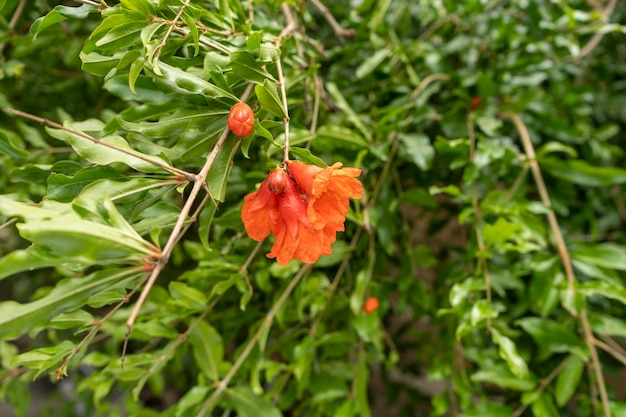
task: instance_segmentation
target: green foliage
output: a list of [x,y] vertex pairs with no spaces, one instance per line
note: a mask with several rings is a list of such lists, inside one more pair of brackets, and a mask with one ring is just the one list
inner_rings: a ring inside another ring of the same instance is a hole
[[[623,371],[626,332],[625,139],[624,7],[604,10],[595,1],[400,1],[328,2],[329,11],[320,11],[314,2],[135,0],[68,5],[50,1],[0,0],[0,201],[0,402],[9,404],[15,415],[96,416],[379,416],[446,415],[487,417],[625,415]],[[272,239],[257,243],[246,236],[240,217],[242,201],[283,158],[288,118],[290,157],[323,167],[338,162],[363,170],[364,198],[353,203],[332,254],[309,266],[294,260],[283,268],[265,257]],[[255,113],[254,133],[243,139],[224,135],[229,108],[238,101],[248,101]],[[73,388],[32,395],[29,385],[46,379]],[[377,296],[381,307],[369,315],[362,311],[363,301]]]

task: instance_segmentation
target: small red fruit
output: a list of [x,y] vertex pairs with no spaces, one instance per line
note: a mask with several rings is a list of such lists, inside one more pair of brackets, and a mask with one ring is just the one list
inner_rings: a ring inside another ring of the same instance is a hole
[[470,110],[474,110],[475,109],[480,105],[481,99],[479,96],[475,96],[471,99],[470,106]]
[[379,300],[375,297],[369,297],[365,302],[363,306],[363,311],[367,314],[369,314],[373,312],[378,309],[379,305]]
[[252,133],[254,129],[254,112],[247,103],[236,103],[231,109],[228,118],[228,128],[237,136],[246,136]]
[[283,192],[286,185],[286,181],[288,180],[287,173],[283,169],[277,168],[270,173],[266,181],[267,186],[270,191],[275,194],[279,194]]

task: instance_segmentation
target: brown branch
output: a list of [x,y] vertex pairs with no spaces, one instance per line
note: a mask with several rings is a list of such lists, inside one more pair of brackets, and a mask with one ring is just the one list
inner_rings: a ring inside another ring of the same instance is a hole
[[180,8],[178,12],[172,21],[168,22],[169,26],[166,32],[161,41],[157,47],[153,56],[153,61],[157,61],[160,55],[162,49],[166,44],[169,37],[174,30],[178,21],[181,17],[184,11],[190,4],[190,0],[185,0],[185,1]]
[[621,353],[609,345],[595,338],[593,340],[594,344],[602,349],[608,353],[623,364],[624,365],[626,365],[626,356],[625,356]]
[[[542,379],[537,389],[536,394],[541,394],[550,383],[561,371],[566,363],[567,357],[561,361],[551,372],[547,377]],[[512,417],[519,417],[527,408],[530,404],[523,404],[518,407],[512,415]]]
[[305,274],[310,271],[311,267],[309,264],[303,266],[291,281],[280,297],[273,306],[271,310],[266,315],[258,329],[246,345],[244,349],[233,365],[225,376],[219,383],[211,395],[204,404],[202,408],[196,417],[201,417],[205,416],[207,412],[213,408],[223,392],[227,389],[228,385],[239,369],[243,364],[260,338],[262,334],[269,330],[276,315],[298,283]]
[[83,132],[70,128],[49,120],[18,110],[8,108],[4,108],[3,111],[10,114],[31,120],[39,123],[45,126],[64,131],[88,140],[92,142],[142,160],[165,170],[183,177],[190,181],[195,180],[195,176],[192,174],[148,157],[142,154],[137,153],[129,149],[120,148],[114,145],[104,142],[100,139],[89,135]]
[[335,33],[336,36],[341,40],[345,37],[351,37],[355,35],[354,29],[345,29],[339,24],[330,11],[320,0],[311,0],[315,7],[319,10],[330,25]]
[[411,93],[410,98],[412,100],[416,99],[418,95],[422,93],[429,84],[436,80],[443,81],[447,81],[451,78],[448,74],[440,73],[434,73],[436,74],[431,74],[423,79],[415,90]]
[[[129,338],[135,321],[144,302],[153,285],[167,263],[172,252],[182,233],[185,222],[198,195],[201,189],[206,186],[206,177],[224,143],[228,137],[229,131],[227,125],[225,129],[212,150],[200,172],[195,177],[192,189],[179,215],[176,223],[162,252],[161,258],[157,262],[139,298],[135,304],[134,308],[126,323],[128,329],[126,335],[122,358],[123,364],[127,343]],[[253,84],[249,84],[241,99],[244,101],[248,98],[253,88]]]
[[[580,51],[573,59],[574,63],[578,64],[582,58],[592,52],[599,44],[604,36],[604,33],[601,31],[597,31],[589,41]],[[617,0],[611,0],[607,6],[602,13],[603,21],[607,21],[614,10],[617,4]]]
[[[568,282],[568,291],[576,291],[575,284],[576,280],[569,253],[562,234],[539,166],[536,160],[536,154],[526,126],[516,113],[507,112],[500,115],[501,119],[507,119],[513,122],[519,134],[525,152],[528,158],[528,163],[532,172],[536,186],[542,202],[548,209],[547,216],[551,231],[556,243],[559,255],[563,265]],[[586,308],[583,308],[580,315],[580,320],[582,325],[586,343],[589,349],[603,410],[605,417],[611,417],[611,413],[606,386],[600,362],[594,341],[595,339],[588,320]]]

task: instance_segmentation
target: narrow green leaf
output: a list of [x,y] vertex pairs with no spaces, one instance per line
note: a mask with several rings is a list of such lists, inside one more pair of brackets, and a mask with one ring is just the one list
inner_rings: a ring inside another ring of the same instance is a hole
[[156,81],[163,87],[166,93],[180,94],[185,95],[200,95],[208,99],[227,98],[236,101],[240,101],[237,97],[230,93],[208,82],[177,67],[171,66],[160,61],[157,66],[164,77],[157,77]]
[[540,165],[548,172],[556,178],[579,185],[594,187],[606,186],[626,183],[626,170],[621,168],[613,167],[592,166],[581,160],[567,160],[565,161],[549,157],[539,160]]
[[266,79],[261,85],[255,85],[255,93],[262,107],[266,110],[281,118],[285,118],[288,117],[287,113],[282,104],[282,100],[280,99],[274,83],[271,81]]
[[51,173],[47,180],[48,190],[47,199],[54,200],[65,203],[71,202],[81,191],[86,186],[98,180],[104,179],[121,180],[125,178],[114,169],[105,165],[101,166],[87,167],[80,170],[72,175],[67,175],[55,172]]
[[494,384],[501,387],[517,391],[530,391],[536,387],[536,383],[530,380],[521,379],[511,373],[508,368],[497,366],[493,366],[488,369],[484,369],[474,373],[471,377],[471,380],[475,382],[484,382]]
[[534,417],[560,417],[559,412],[554,403],[551,396],[547,393],[543,392],[540,396],[538,400],[532,403],[531,407]]
[[367,76],[386,60],[392,53],[391,47],[385,47],[387,48],[380,49],[374,53],[366,59],[361,62],[355,73],[357,79],[361,79]]
[[211,387],[200,385],[195,385],[186,393],[183,396],[176,404],[176,417],[183,417],[191,415],[190,409],[204,400],[210,391]]
[[600,281],[589,281],[578,284],[578,291],[586,296],[593,296],[600,295],[617,301],[625,305],[626,305],[626,288],[623,286]]
[[226,187],[229,173],[232,167],[232,161],[236,149],[235,145],[238,142],[230,137],[224,144],[215,160],[213,165],[207,176],[207,185],[210,193],[216,201],[224,201],[226,193]]
[[55,256],[49,256],[33,246],[23,250],[16,250],[0,258],[0,280],[7,277],[23,271],[31,271],[42,268],[62,265],[68,261],[66,259]]
[[133,94],[136,94],[135,85],[140,74],[144,66],[143,59],[139,58],[132,62],[129,72],[128,84],[129,88]]
[[506,361],[512,373],[517,377],[521,379],[528,379],[529,373],[528,367],[526,361],[519,354],[513,341],[509,338],[503,335],[496,329],[492,327],[491,331],[492,339],[499,347],[499,356]]
[[214,382],[219,381],[219,368],[223,358],[224,350],[222,338],[218,332],[210,325],[202,320],[194,329],[189,336],[196,364],[208,379]]
[[549,352],[566,352],[579,345],[580,341],[578,336],[558,322],[544,318],[534,317],[525,317],[516,321],[516,324],[523,328],[526,332],[532,336],[536,343],[544,348]]
[[340,126],[328,125],[324,125],[319,127],[316,133],[316,139],[326,139],[330,141],[340,141],[353,144],[361,147],[368,148],[370,145],[363,137],[353,130]]
[[80,156],[95,164],[102,165],[107,165],[118,162],[125,164],[141,172],[164,172],[163,168],[132,155],[136,155],[161,163],[163,165],[170,166],[167,162],[158,156],[148,155],[142,153],[131,148],[126,140],[120,136],[113,135],[100,138],[100,141],[109,145],[131,152],[131,155],[121,152],[116,149],[99,144],[87,139],[79,134],[80,130],[72,126],[68,121],[63,125],[78,133],[74,133],[64,130],[48,128],[46,129],[50,135],[71,145]]
[[269,401],[261,396],[257,395],[249,388],[245,386],[238,386],[226,390],[225,395],[232,403],[240,417],[257,417],[261,416],[266,417],[282,417],[281,411]]
[[298,157],[302,161],[306,163],[318,166],[323,168],[327,167],[324,161],[320,158],[312,154],[308,149],[296,147],[291,147],[290,152]]
[[343,111],[346,116],[369,142],[373,141],[372,140],[372,135],[370,131],[365,126],[359,117],[342,94],[336,84],[331,82],[327,82],[326,87],[329,93],[335,102],[338,108]]
[[53,318],[65,312],[72,311],[83,306],[92,295],[115,286],[128,285],[138,277],[137,272],[124,267],[124,269],[106,269],[95,272],[86,277],[66,279],[58,283],[54,289],[44,297],[30,303],[20,304],[14,301],[8,301],[0,303],[0,339],[17,339],[34,327],[44,326]]
[[10,140],[8,136],[4,130],[0,130],[0,153],[3,153],[8,156],[15,159],[21,159],[27,157],[29,154],[29,152],[20,148],[16,147]]
[[205,309],[208,303],[207,298],[202,292],[179,281],[173,281],[169,283],[169,289],[171,297],[170,301],[177,305],[180,305],[195,311],[201,311]]
[[34,39],[43,31],[47,28],[67,19],[83,19],[87,17],[90,12],[98,10],[94,7],[86,4],[83,4],[77,7],[71,7],[60,5],[58,5],[46,15],[35,20],[30,29],[30,33]]
[[245,80],[259,84],[264,84],[268,80],[275,82],[278,82],[271,74],[264,70],[261,63],[256,61],[253,55],[246,51],[238,51],[230,54],[230,58],[231,62],[230,65],[234,72]]
[[571,252],[573,258],[583,262],[598,266],[622,271],[626,271],[626,247],[612,243],[594,244],[590,244],[582,245],[583,244],[574,245]]
[[563,369],[559,374],[556,381],[555,394],[556,403],[560,407],[565,406],[576,390],[584,370],[584,363],[578,356],[570,355],[566,360]]

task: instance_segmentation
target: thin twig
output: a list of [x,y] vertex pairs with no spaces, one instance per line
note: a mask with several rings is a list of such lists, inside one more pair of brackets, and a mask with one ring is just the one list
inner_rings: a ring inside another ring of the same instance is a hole
[[351,37],[355,35],[355,29],[345,29],[339,24],[330,11],[327,7],[318,0],[311,0],[315,7],[319,10],[330,25],[335,33],[336,36],[341,40],[345,37]]
[[[476,181],[472,181],[471,190],[472,205],[474,210],[474,226],[478,248],[480,252],[479,259],[483,273],[487,301],[491,303],[492,299],[490,278],[487,260],[485,256],[487,250],[484,241],[481,224],[483,217],[481,208],[478,199],[478,191]],[[476,137],[472,118],[473,112],[471,110],[467,112],[466,121],[470,145],[469,156],[469,161],[472,166],[475,162],[476,144]],[[489,317],[486,322],[487,331],[490,332],[491,326],[491,320]]]
[[[146,298],[156,280],[167,263],[172,252],[181,234],[188,215],[200,191],[205,185],[207,175],[224,143],[228,137],[229,131],[227,126],[213,148],[200,172],[195,177],[192,189],[179,215],[176,223],[162,252],[161,258],[157,262],[139,298],[135,304],[134,308],[126,323],[128,329],[125,340],[122,356],[122,363],[123,363],[127,345],[133,325]],[[253,88],[253,84],[249,84],[241,99],[243,101],[247,100]]]
[[434,81],[438,80],[441,81],[447,81],[451,78],[448,74],[440,73],[431,74],[424,78],[411,94],[409,99],[414,100],[420,94],[421,94],[428,85]]
[[174,30],[178,21],[181,17],[184,11],[190,4],[190,0],[185,0],[175,17],[172,21],[168,22],[169,26],[165,34],[161,40],[155,51],[153,58],[154,62],[158,61],[162,48],[165,46],[169,37]]
[[[540,168],[536,160],[536,154],[526,126],[516,113],[507,112],[500,115],[501,119],[507,119],[513,122],[519,134],[535,183],[542,202],[548,209],[547,216],[551,231],[558,249],[558,252],[563,265],[568,282],[568,291],[574,292],[576,279],[571,262],[570,255],[561,232]],[[607,391],[600,361],[594,341],[595,339],[588,320],[586,308],[583,308],[580,315],[580,320],[582,325],[586,343],[589,349],[604,414],[605,417],[611,417],[611,413]]]
[[192,174],[161,162],[129,149],[120,148],[114,145],[104,142],[100,139],[89,135],[83,132],[70,128],[49,120],[18,110],[8,108],[4,108],[3,111],[10,114],[28,119],[39,123],[45,126],[64,131],[88,140],[92,142],[117,151],[144,161],[163,169],[183,177],[190,181],[195,180],[195,176]]
[[[290,147],[289,142],[289,120],[290,122],[287,100],[285,81],[280,56],[276,63],[278,78],[278,83],[280,88],[283,108],[285,112],[285,116],[283,120],[285,141],[284,148],[284,163],[289,162],[289,151]],[[291,34],[297,27],[290,8],[287,3],[282,3],[281,9],[285,17],[287,24],[280,34],[276,41],[276,46],[280,51],[281,44],[283,39]]]
[[0,230],[4,229],[3,228],[7,227],[16,222],[17,222],[18,219],[16,218],[12,218],[14,219],[10,219],[4,223],[0,225]]
[[[566,362],[567,357],[561,361],[551,372],[547,377],[542,379],[535,393],[540,395],[550,383],[562,370]],[[526,404],[523,404],[519,406],[512,415],[512,417],[517,417],[521,416],[524,411],[526,410],[530,403]]]
[[363,230],[363,226],[357,228],[349,247],[350,251],[344,258],[338,269],[332,282],[329,288],[329,292],[324,306],[315,319],[309,331],[309,335],[316,335],[321,320],[328,309],[331,299],[332,299],[342,277],[350,261],[359,239]]
[[626,365],[626,356],[625,356],[612,347],[605,343],[595,338],[593,340],[594,344],[602,349],[608,353],[623,364],[624,365]]
[[103,10],[104,6],[101,2],[99,2],[89,0],[72,0],[75,2],[84,4],[92,6]]
[[129,302],[130,299],[148,279],[147,273],[146,275],[131,291],[124,296],[122,300],[100,319],[92,323],[92,327],[85,337],[72,349],[71,353],[67,356],[59,367],[57,373],[61,372],[61,373],[65,374],[65,370],[73,356],[81,349],[83,345],[91,339],[93,334],[99,331],[103,323],[105,322],[124,305]]
[[303,266],[291,281],[281,296],[272,307],[255,333],[248,342],[240,355],[229,371],[216,387],[216,389],[204,404],[202,408],[196,417],[201,417],[214,407],[222,394],[227,388],[230,382],[249,355],[263,333],[269,329],[273,323],[274,318],[278,312],[298,283],[305,274],[310,271],[311,267],[309,264]]
[[[598,30],[589,41],[580,51],[573,59],[574,63],[578,64],[582,58],[592,52],[599,44],[604,36],[604,32]],[[617,0],[611,0],[607,6],[602,13],[603,21],[607,21],[614,10],[617,4]]]
[[437,30],[445,24],[452,21],[456,25],[460,25],[461,21],[457,16],[453,15],[448,15],[430,25],[423,33],[419,36],[418,41],[423,42],[427,39]]

